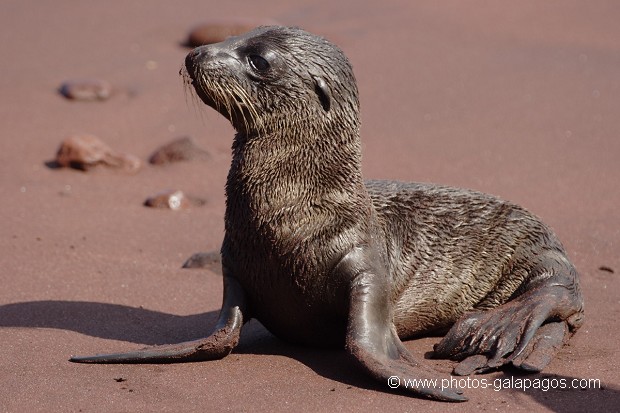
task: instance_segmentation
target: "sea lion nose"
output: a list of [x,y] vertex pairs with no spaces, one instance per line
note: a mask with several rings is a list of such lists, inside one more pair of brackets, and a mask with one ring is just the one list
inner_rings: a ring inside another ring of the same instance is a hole
[[218,46],[222,43],[214,44],[200,46],[190,51],[185,58],[185,65],[189,73],[195,73],[195,69],[199,66],[203,66],[207,63],[214,60],[225,61],[233,58],[228,50]]
[[185,65],[189,73],[194,73],[194,70],[193,70],[197,63],[204,59],[208,52],[208,46],[200,46],[190,51],[187,55],[185,59]]
[[204,46],[200,46],[193,49],[188,53],[187,58],[191,58],[193,59],[200,58],[207,54],[211,46],[207,45],[202,45]]

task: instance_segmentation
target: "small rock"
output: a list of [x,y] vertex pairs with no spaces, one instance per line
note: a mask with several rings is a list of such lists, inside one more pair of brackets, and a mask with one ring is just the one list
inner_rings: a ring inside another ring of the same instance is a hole
[[258,26],[278,24],[272,21],[255,21],[235,20],[233,21],[216,21],[205,23],[194,28],[189,34],[186,42],[186,46],[191,47],[195,47],[220,42],[231,36],[237,36],[252,30]]
[[61,166],[85,170],[95,165],[103,162],[112,152],[111,148],[96,137],[91,135],[79,135],[70,137],[64,140],[58,150],[56,158],[57,163]]
[[135,156],[116,152],[98,138],[92,135],[77,135],[68,138],[63,141],[57,152],[56,159],[56,165],[63,167],[70,167],[81,170],[86,171],[95,166],[102,164],[111,167],[122,169],[128,172],[136,172],[141,166],[142,162]]
[[112,88],[110,84],[106,81],[98,79],[85,79],[81,80],[70,80],[65,82],[60,86],[59,91],[62,95],[69,99],[83,101],[106,100],[111,96]]
[[197,253],[193,254],[190,258],[186,260],[182,267],[189,269],[204,268],[208,269],[222,276],[222,270],[221,255],[219,251],[210,251],[212,252],[201,253]]
[[154,208],[168,208],[172,210],[183,210],[188,209],[193,206],[202,206],[207,202],[203,199],[185,195],[181,190],[165,190],[147,199],[143,205]]
[[152,164],[157,165],[169,164],[174,162],[194,160],[205,160],[210,158],[209,153],[205,150],[198,147],[190,137],[182,137],[158,148],[150,157],[148,161]]

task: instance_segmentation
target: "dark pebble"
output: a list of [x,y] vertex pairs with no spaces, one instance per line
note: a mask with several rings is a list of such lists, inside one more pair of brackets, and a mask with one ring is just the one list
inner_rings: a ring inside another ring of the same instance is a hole
[[186,260],[182,267],[187,269],[204,268],[216,273],[222,275],[221,259],[221,255],[219,251],[213,251],[193,254],[190,258]]
[[107,81],[96,79],[84,79],[82,80],[70,80],[65,82],[60,86],[59,91],[62,95],[69,99],[84,101],[107,100],[111,95],[112,91],[112,87]]
[[194,160],[205,160],[210,158],[209,152],[197,146],[191,137],[182,137],[160,147],[150,156],[149,160],[150,164],[159,165],[167,164],[175,162]]

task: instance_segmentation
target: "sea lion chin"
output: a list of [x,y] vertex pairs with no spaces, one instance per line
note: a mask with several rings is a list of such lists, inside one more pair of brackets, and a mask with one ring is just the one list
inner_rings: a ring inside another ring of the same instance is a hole
[[237,131],[232,146],[232,161],[226,184],[225,238],[221,249],[224,290],[222,308],[212,335],[196,341],[144,349],[136,352],[72,358],[76,362],[121,363],[168,362],[218,359],[224,357],[237,345],[243,324],[254,317],[279,338],[308,345],[343,347],[364,370],[387,387],[446,402],[467,400],[458,390],[422,385],[405,388],[397,385],[401,379],[436,379],[437,375],[414,358],[400,340],[447,330],[445,337],[435,346],[435,356],[459,360],[454,374],[482,373],[508,364],[527,371],[540,371],[582,323],[583,303],[577,273],[553,232],[537,218],[519,206],[479,192],[428,184],[364,180],[362,176],[358,90],[350,63],[340,49],[324,39],[299,29],[275,26],[261,28],[217,44],[198,47],[188,54],[182,74],[200,99],[226,117]]

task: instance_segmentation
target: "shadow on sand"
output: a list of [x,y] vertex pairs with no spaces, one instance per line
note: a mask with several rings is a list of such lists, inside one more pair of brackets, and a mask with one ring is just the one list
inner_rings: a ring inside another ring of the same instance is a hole
[[[206,336],[215,323],[218,313],[214,311],[195,315],[181,316],[144,309],[112,304],[74,301],[36,301],[9,304],[0,306],[0,327],[51,328],[73,331],[90,336],[147,345],[158,345],[191,340]],[[299,361],[323,377],[352,386],[385,392],[389,391],[388,387],[373,382],[363,374],[351,374],[352,363],[342,350],[314,349],[291,345],[280,340],[271,334],[258,322],[253,320],[244,327],[240,343],[233,353],[240,354],[257,354],[285,356]],[[489,380],[499,380],[546,379],[548,384],[564,382],[568,388],[550,388],[546,391],[530,388],[524,393],[546,408],[556,412],[577,411],[603,411],[610,406],[620,406],[620,388],[601,383],[600,387],[581,390],[570,387],[580,378],[542,374],[522,374],[506,368],[501,376]],[[521,389],[504,389],[500,392],[523,393]]]

